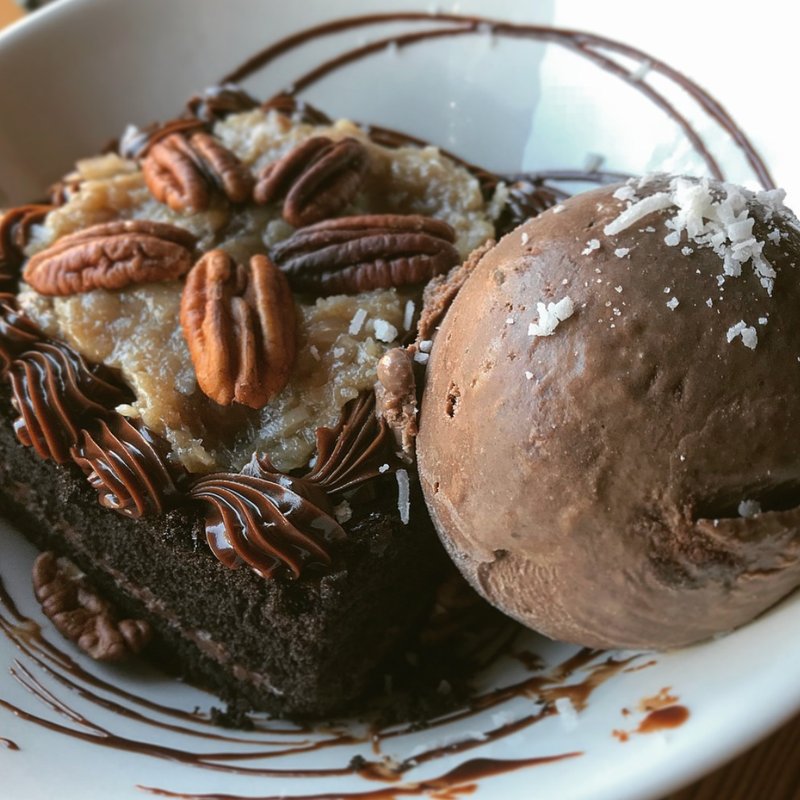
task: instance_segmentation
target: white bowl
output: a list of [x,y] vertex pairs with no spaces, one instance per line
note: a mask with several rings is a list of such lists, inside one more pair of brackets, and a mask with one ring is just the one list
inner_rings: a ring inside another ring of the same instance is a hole
[[[266,44],[321,21],[382,10],[433,11],[426,2],[358,0],[295,3],[201,0],[63,0],[0,34],[0,205],[36,198],[80,156],[95,152],[129,123],[170,118],[194,91],[212,84]],[[679,126],[635,87],[593,64],[562,40],[545,44],[510,39],[482,28],[479,34],[386,49],[311,87],[303,96],[329,113],[404,130],[494,170],[579,169],[602,156],[604,169],[636,172],[657,169],[701,173],[707,168]],[[643,800],[661,797],[739,753],[800,710],[800,690],[794,669],[800,658],[800,597],[794,596],[749,626],[713,642],[656,657],[610,654],[641,668],[617,672],[591,694],[588,705],[575,716],[567,709],[530,727],[414,768],[402,777],[407,784],[439,776],[472,758],[514,761],[576,753],[581,755],[480,779],[475,797],[556,797],[562,800]],[[800,187],[800,163],[793,150],[785,76],[794,72],[791,26],[774,23],[782,13],[777,1],[760,3],[758,16],[730,6],[721,21],[718,8],[680,0],[656,13],[640,3],[540,2],[505,0],[491,5],[495,18],[587,30],[639,48],[690,76],[717,98],[750,137],[779,182],[791,191]],[[223,773],[114,748],[114,739],[79,740],[0,710],[0,735],[20,745],[18,752],[0,748],[4,791],[14,800],[141,797],[140,784],[191,795],[298,796],[368,792],[382,787],[359,777],[262,777]],[[610,57],[667,98],[714,151],[728,178],[757,186],[758,176],[719,121],[673,82],[607,44],[594,52]],[[344,50],[441,23],[423,20],[359,28],[317,40],[279,59],[244,83],[251,93],[264,97],[293,83],[307,69]],[[437,740],[463,741],[537,710],[535,699],[517,696],[491,709],[428,731],[387,740],[383,752],[400,761]],[[213,744],[195,736],[152,728],[67,692],[67,701],[120,738],[195,751],[262,749],[255,734],[241,734],[246,743]],[[187,708],[211,706],[215,699],[144,669],[116,673],[76,657],[89,671],[139,696]],[[40,620],[27,577],[34,552],[8,527],[0,529],[3,552],[0,575],[24,613]],[[253,759],[248,766],[298,769],[345,766],[355,754],[374,759],[367,741],[273,760]],[[634,732],[644,716],[638,702],[665,689],[690,711],[686,722],[675,729],[648,734]],[[54,724],[78,727],[25,692],[5,668],[0,676],[0,699]],[[502,686],[519,677],[520,666],[506,658],[483,677],[485,686]],[[531,637],[527,644],[553,665],[573,654],[575,649]],[[485,3],[439,3],[442,13],[480,14]],[[27,659],[0,637],[0,660]],[[65,691],[44,674],[43,680],[61,697]]]

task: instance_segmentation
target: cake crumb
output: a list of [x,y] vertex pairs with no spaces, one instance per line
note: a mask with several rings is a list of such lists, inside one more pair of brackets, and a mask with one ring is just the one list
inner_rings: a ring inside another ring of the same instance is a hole
[[353,512],[351,507],[347,500],[344,500],[334,507],[333,510],[335,519],[341,524],[348,522],[353,517]]
[[136,419],[140,417],[141,415],[139,410],[133,406],[129,404],[121,404],[115,407],[115,411],[121,415],[127,418]]

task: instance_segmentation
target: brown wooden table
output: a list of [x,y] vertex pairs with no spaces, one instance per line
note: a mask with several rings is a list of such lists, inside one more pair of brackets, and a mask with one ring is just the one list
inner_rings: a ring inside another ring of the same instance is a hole
[[[800,714],[795,719],[769,738],[742,756],[695,784],[664,800],[800,800]],[[12,0],[0,0],[0,28],[21,17],[23,13]]]

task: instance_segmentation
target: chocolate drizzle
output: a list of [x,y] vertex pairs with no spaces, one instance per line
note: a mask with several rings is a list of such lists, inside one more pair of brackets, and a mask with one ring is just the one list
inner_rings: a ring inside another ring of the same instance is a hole
[[350,490],[381,473],[381,466],[395,464],[390,446],[391,438],[384,420],[376,418],[374,392],[364,392],[345,408],[341,422],[335,429],[321,428],[317,430],[317,458],[314,468],[304,476],[288,475],[277,470],[266,455],[255,457],[242,473],[215,473],[198,479],[189,487],[188,496],[206,503],[206,534],[209,545],[218,559],[231,569],[245,564],[264,577],[271,578],[284,567],[296,579],[307,567],[324,568],[332,564],[331,543],[345,538],[346,534],[333,515],[331,495]]
[[178,494],[175,475],[180,472],[166,461],[167,444],[145,426],[134,424],[120,414],[114,414],[108,420],[98,419],[91,427],[80,432],[78,441],[70,450],[71,457],[86,475],[89,482],[97,491],[100,505],[133,518],[139,518],[145,515],[165,513]]

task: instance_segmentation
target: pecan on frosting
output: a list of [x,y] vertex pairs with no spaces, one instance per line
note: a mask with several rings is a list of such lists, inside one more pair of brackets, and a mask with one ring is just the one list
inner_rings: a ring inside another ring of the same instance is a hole
[[72,460],[83,470],[89,482],[97,491],[100,505],[136,519],[146,515],[163,513],[177,494],[176,471],[166,460],[167,444],[144,425],[136,425],[120,414],[112,414],[107,421],[100,418],[80,432],[78,441],[71,449]]
[[152,145],[142,161],[142,170],[146,185],[156,199],[178,212],[196,212],[204,210],[210,206],[213,192],[217,192],[233,203],[243,203],[250,198],[254,182],[252,174],[233,152],[224,146],[220,140],[208,133],[201,131],[193,133],[173,133]]
[[139,283],[174,280],[186,273],[192,265],[192,253],[196,240],[192,234],[182,228],[168,224],[142,220],[129,220],[98,224],[58,239],[54,244],[31,257],[23,271],[23,279],[41,295],[64,296],[100,289],[115,290]]
[[285,275],[264,255],[253,256],[247,266],[238,264],[222,249],[207,252],[191,270],[182,293],[180,319],[200,387],[205,394],[221,406],[235,402],[259,409],[287,384],[296,353],[294,302]]
[[24,248],[28,241],[31,227],[41,222],[53,206],[45,204],[30,204],[17,207],[6,211],[0,218],[0,291],[13,289],[19,277],[19,270],[25,259]]
[[377,289],[420,283],[445,272],[461,260],[454,244],[455,234],[451,226],[443,221],[419,215],[386,214],[382,215],[363,215],[327,220],[301,229],[273,249],[273,256],[287,274],[294,290],[320,295],[343,293],[351,294]]
[[131,399],[129,392],[113,380],[109,372],[100,367],[90,368],[81,356],[65,344],[53,341],[38,341],[17,356],[7,369],[19,418],[14,423],[15,434],[23,445],[32,447],[41,458],[54,460],[58,465],[71,461],[70,448],[78,442],[80,430],[92,420],[110,414],[109,410]]
[[356,139],[349,137],[336,142],[323,135],[304,140],[278,160],[267,165],[258,176],[254,191],[254,200],[260,204],[267,204],[284,197],[282,215],[287,222],[296,227],[312,224],[333,216],[345,208],[353,200],[361,185],[368,166],[368,155],[366,147]]
[[315,466],[304,476],[292,476],[279,472],[265,456],[254,458],[241,474],[218,473],[205,476],[193,482],[188,496],[206,503],[206,536],[211,549],[221,562],[231,569],[245,563],[264,577],[272,577],[283,567],[297,578],[304,568],[313,564],[324,567],[333,563],[329,543],[346,535],[333,515],[331,495],[350,489],[393,468],[396,464],[392,446],[392,438],[383,420],[376,417],[373,392],[364,392],[346,407],[340,424],[335,429],[321,428],[317,429],[317,455]]

